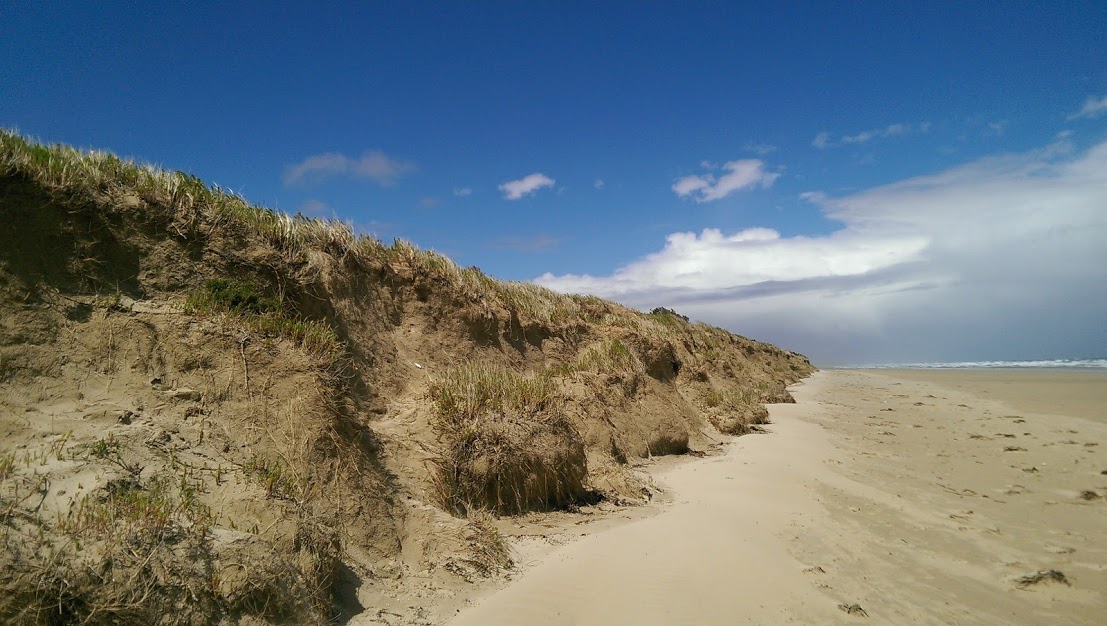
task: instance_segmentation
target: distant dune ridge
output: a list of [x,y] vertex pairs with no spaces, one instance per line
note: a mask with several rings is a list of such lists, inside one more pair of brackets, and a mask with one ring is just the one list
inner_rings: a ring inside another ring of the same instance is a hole
[[654,492],[636,465],[652,456],[700,452],[767,419],[764,403],[792,401],[785,387],[815,370],[805,357],[658,309],[647,315],[595,297],[562,295],[531,284],[502,282],[400,240],[389,246],[336,222],[290,216],[260,207],[190,176],[64,146],[44,146],[0,130],[0,541],[0,622],[18,624],[320,624],[364,611],[407,611],[404,621],[437,621],[407,600],[511,568],[511,555],[497,529],[495,516],[643,502]]

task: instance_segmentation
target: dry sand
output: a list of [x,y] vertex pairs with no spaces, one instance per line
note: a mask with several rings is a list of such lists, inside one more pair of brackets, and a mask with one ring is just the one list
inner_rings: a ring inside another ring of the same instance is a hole
[[[857,606],[874,623],[994,624],[999,623],[1107,623],[1107,447],[1107,374],[1099,372],[836,371],[821,372],[793,389],[799,404],[772,406],[771,434],[740,437],[725,455],[678,465],[655,476],[674,500],[654,515],[606,528],[557,548],[520,572],[515,582],[463,609],[451,624],[602,624],[845,623],[865,621]],[[1020,577],[1057,571],[1036,583],[1020,583]]]

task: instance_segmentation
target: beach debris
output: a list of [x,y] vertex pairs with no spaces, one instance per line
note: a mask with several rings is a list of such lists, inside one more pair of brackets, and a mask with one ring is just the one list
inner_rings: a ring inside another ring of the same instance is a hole
[[1023,468],[1022,471],[1029,473],[1038,473],[1039,471],[1037,467],[1033,466],[1027,468]]
[[802,570],[803,573],[810,574],[822,574],[826,573],[824,569],[820,566],[811,566],[813,567],[808,567]]
[[891,408],[884,408],[880,410],[882,411],[886,411],[890,412],[895,410]]
[[1031,585],[1035,585],[1044,582],[1053,582],[1071,585],[1065,574],[1058,570],[1053,569],[1042,570],[1015,579],[1015,583],[1020,587],[1024,588]]
[[1022,447],[1018,446],[1006,446],[1004,449],[1005,452],[1013,452],[1026,451],[1026,449]]
[[1103,470],[1099,473],[1102,475],[1107,475],[1107,470]]
[[1086,501],[1091,501],[1099,499],[1103,497],[1102,495],[1097,492],[1093,490],[1088,489],[1082,491],[1079,497]]
[[922,402],[916,402],[915,401],[914,406],[924,406],[926,405]]
[[850,615],[857,615],[863,617],[868,617],[867,613],[859,604],[853,603],[855,604],[839,603],[838,608]]

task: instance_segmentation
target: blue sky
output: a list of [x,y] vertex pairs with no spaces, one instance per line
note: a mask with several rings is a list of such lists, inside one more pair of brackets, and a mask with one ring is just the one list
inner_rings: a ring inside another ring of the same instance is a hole
[[638,307],[671,306],[704,320],[810,354],[820,363],[1090,357],[1107,353],[1107,155],[1107,5],[1100,3],[716,3],[388,3],[272,8],[262,3],[194,4],[171,7],[122,3],[6,7],[0,51],[0,124],[40,139],[98,148],[196,174],[269,207],[343,219],[386,240],[399,236],[497,276],[604,295]]

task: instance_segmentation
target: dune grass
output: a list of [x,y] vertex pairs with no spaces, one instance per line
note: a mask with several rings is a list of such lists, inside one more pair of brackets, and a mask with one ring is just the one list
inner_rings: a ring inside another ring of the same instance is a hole
[[441,448],[433,462],[437,497],[446,509],[461,514],[474,510],[486,509],[501,513],[513,513],[565,504],[581,493],[585,471],[583,445],[577,432],[563,413],[558,381],[547,372],[524,376],[502,366],[470,361],[448,371],[442,379],[432,382],[429,393],[435,412],[433,423]]

